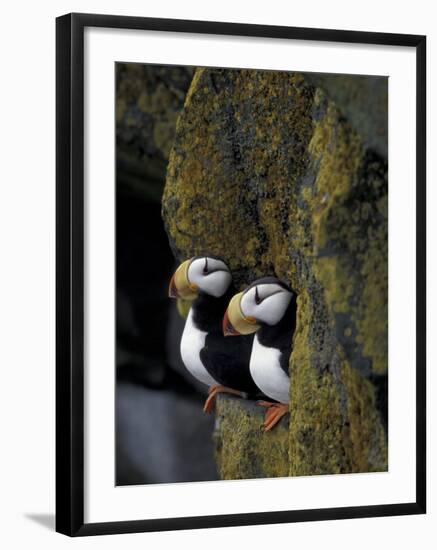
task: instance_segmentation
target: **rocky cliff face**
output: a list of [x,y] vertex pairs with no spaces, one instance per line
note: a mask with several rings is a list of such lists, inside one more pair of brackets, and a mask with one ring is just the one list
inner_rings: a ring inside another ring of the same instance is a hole
[[[223,478],[356,472],[386,470],[387,464],[387,168],[383,146],[372,147],[371,124],[360,133],[359,116],[345,114],[323,83],[301,74],[243,70],[197,69],[178,120],[173,148],[170,154],[162,211],[173,251],[180,260],[205,252],[220,255],[228,264],[240,289],[260,276],[275,275],[285,281],[298,293],[298,318],[290,364],[290,427],[280,427],[277,434],[262,434],[252,405],[220,400],[218,413],[222,418],[217,438],[219,462]],[[281,440],[278,446],[281,464],[268,460],[269,447],[265,440],[270,437]],[[387,108],[381,93],[375,127],[385,128]],[[236,432],[230,427],[238,425],[243,428]],[[249,438],[251,453],[245,452]],[[232,425],[225,420],[232,415]]]
[[185,97],[193,75],[193,69],[186,67],[160,66],[130,63],[117,63],[116,75],[117,99],[116,107],[117,153],[117,184],[123,191],[132,193],[142,198],[159,202],[161,197],[168,159],[174,137],[177,118],[183,106]]

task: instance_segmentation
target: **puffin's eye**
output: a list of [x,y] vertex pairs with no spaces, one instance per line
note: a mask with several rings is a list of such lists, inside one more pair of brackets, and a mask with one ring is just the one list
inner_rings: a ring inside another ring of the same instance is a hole
[[205,264],[203,269],[203,273],[206,274],[208,273],[208,260],[209,259],[205,258]]
[[260,304],[262,300],[261,299],[258,292],[258,287],[255,287],[255,302],[258,306]]

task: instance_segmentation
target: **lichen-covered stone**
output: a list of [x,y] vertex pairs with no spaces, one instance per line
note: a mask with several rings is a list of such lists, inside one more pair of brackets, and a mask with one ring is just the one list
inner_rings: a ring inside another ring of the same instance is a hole
[[388,154],[388,119],[387,115],[388,103],[388,92],[387,77],[381,76],[370,77],[361,75],[341,75],[314,73],[309,73],[304,76],[309,82],[323,89],[341,110],[362,138],[365,146],[373,149],[386,159]]
[[193,69],[189,67],[159,66],[131,63],[116,63],[116,84],[117,88],[116,101],[117,170],[118,184],[125,190],[159,201],[162,193],[168,159],[175,133],[177,118],[182,108],[193,74]]
[[[232,270],[237,287],[241,289],[260,276],[275,275],[287,282],[298,294],[298,321],[290,363],[291,388],[289,436],[286,468],[291,475],[301,475],[385,470],[387,465],[387,164],[384,157],[371,148],[330,97],[303,74],[279,72],[242,70],[197,69],[180,116],[168,168],[163,200],[163,216],[174,253],[181,260],[196,254],[211,253],[222,256]],[[250,477],[249,473],[261,471],[269,456],[268,440],[276,435],[246,428],[237,436],[223,419],[221,441],[230,440],[237,456],[221,453],[220,469],[228,477]],[[249,431],[252,449],[260,466],[246,465],[244,451]],[[232,402],[227,409],[238,406]]]
[[217,461],[219,473],[222,479],[241,479],[275,477],[285,477],[289,475],[289,461],[288,420],[285,416],[277,426],[274,431],[270,432],[268,437],[262,437],[262,430],[264,408],[257,406],[254,402],[222,394],[217,397],[216,406],[216,429],[214,435]]

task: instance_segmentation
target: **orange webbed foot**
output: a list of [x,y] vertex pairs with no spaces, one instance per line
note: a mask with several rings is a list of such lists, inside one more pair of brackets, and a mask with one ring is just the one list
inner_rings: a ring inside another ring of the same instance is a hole
[[262,431],[266,432],[272,429],[289,410],[288,404],[268,402],[269,401],[258,401],[257,405],[267,408],[264,419],[264,422],[262,426]]
[[239,396],[239,397],[243,397],[243,393],[237,390],[224,386],[216,384],[218,385],[213,385],[209,387],[208,392],[208,396],[205,402],[203,409],[204,413],[211,413],[214,407],[215,402],[217,394],[222,393],[226,393]]

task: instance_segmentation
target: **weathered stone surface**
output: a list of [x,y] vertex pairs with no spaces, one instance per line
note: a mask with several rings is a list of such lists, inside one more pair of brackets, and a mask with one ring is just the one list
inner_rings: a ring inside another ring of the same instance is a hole
[[258,406],[252,401],[245,400],[222,394],[218,396],[216,404],[216,427],[214,436],[218,468],[221,479],[241,479],[275,477],[285,477],[289,475],[289,444],[288,419],[284,417],[274,430],[268,434],[268,437],[262,437],[261,429],[265,409]]
[[311,83],[323,89],[341,110],[355,129],[361,136],[365,145],[373,149],[387,160],[388,152],[388,81],[387,77],[348,75],[334,75],[315,73],[306,73],[305,77]]
[[193,69],[186,67],[160,66],[129,63],[117,63],[116,71],[117,99],[116,107],[117,137],[117,170],[118,184],[128,190],[158,201],[161,197],[167,163],[175,132],[177,118],[183,106],[185,97],[193,75]]
[[[387,164],[329,97],[303,74],[240,70],[197,69],[178,122],[176,136],[170,157],[163,199],[163,216],[175,255],[183,260],[195,254],[212,253],[222,256],[229,265],[239,289],[261,276],[274,274],[287,282],[298,294],[298,321],[290,363],[291,389],[289,440],[287,469],[290,475],[300,475],[383,470],[387,468],[386,398],[387,380]],[[245,448],[247,432],[253,432],[250,445],[261,466],[268,461],[266,442],[274,434],[243,428],[239,440],[223,420],[221,440],[232,439],[235,452]],[[243,451],[230,462],[221,455],[220,466],[223,475],[241,477],[264,469],[245,462],[245,455]],[[236,404],[234,408],[234,430],[241,411]]]

